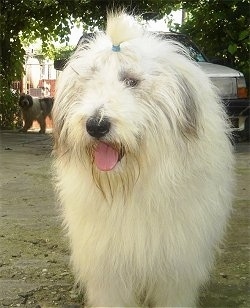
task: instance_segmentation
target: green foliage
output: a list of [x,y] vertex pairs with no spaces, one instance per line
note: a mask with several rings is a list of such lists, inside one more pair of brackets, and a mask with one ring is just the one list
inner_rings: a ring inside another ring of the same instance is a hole
[[54,51],[54,67],[59,70],[62,70],[65,65],[66,65],[67,61],[70,57],[72,53],[75,48],[75,46],[65,46],[60,48],[59,48]]
[[1,52],[0,71],[0,129],[6,128],[10,129],[20,125],[20,115],[18,110],[17,101],[17,95],[11,91],[11,85],[13,80],[19,80],[23,70],[22,60],[24,56],[24,51],[21,46],[21,43],[18,37],[16,37],[11,40],[5,39],[2,34],[1,38],[3,38],[0,43],[2,48]]
[[1,81],[0,96],[1,94],[0,101],[0,129],[11,129],[16,128],[21,126],[21,123],[20,110],[18,107],[18,94],[16,93],[11,89],[5,86],[4,86]]
[[68,46],[63,46],[59,48],[55,49],[54,54],[53,52],[53,57],[55,60],[64,59],[68,59],[72,53],[75,48],[75,46],[71,46],[67,45]]

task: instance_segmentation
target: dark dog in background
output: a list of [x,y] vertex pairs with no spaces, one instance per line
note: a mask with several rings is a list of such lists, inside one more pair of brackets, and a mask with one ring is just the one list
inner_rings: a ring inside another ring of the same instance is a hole
[[46,127],[46,117],[49,116],[50,118],[51,109],[52,111],[53,103],[54,99],[50,97],[39,98],[30,96],[30,95],[22,93],[20,96],[19,101],[19,105],[21,108],[23,118],[24,122],[24,126],[20,129],[20,131],[25,132],[32,126],[33,121],[37,121],[40,125],[40,129],[39,133],[45,133]]

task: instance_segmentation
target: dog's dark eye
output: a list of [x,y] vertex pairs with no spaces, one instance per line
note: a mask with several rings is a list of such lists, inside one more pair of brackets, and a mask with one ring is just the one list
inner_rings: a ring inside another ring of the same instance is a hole
[[128,87],[131,87],[132,88],[137,86],[139,82],[139,80],[132,78],[126,78],[123,80],[124,84]]

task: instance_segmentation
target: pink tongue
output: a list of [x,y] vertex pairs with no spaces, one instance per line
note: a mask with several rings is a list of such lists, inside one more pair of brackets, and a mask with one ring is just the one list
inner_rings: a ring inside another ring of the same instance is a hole
[[96,146],[95,153],[94,152],[95,162],[96,166],[102,171],[108,171],[112,170],[115,166],[117,164],[119,155],[118,156],[118,151],[116,150],[112,147],[105,143],[101,142]]

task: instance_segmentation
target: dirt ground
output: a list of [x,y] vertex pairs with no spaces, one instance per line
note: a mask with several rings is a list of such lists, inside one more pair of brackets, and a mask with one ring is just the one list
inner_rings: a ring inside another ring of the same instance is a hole
[[[73,308],[82,307],[83,297],[74,287],[74,283],[70,268],[68,265],[69,253],[66,240],[62,232],[56,209],[50,171],[52,142],[50,134],[42,135],[32,132],[25,134],[7,131],[0,131],[0,269],[0,307],[56,307]],[[200,307],[250,307],[249,278],[249,229],[250,181],[250,143],[236,144],[237,172],[237,191],[235,199],[235,209],[221,254],[218,258],[216,267],[211,276],[211,283],[201,292]]]

